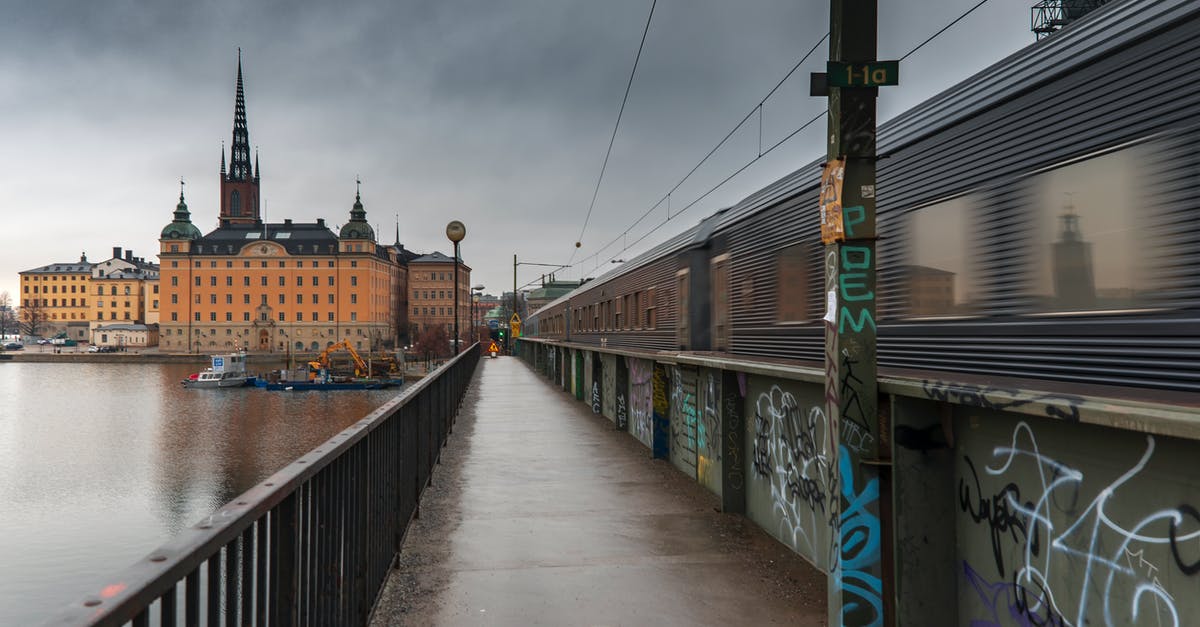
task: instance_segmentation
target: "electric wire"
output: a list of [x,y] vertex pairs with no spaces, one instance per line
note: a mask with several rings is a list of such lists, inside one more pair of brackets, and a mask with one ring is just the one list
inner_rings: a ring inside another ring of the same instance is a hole
[[[761,107],[787,80],[829,36],[828,31],[810,50],[760,101],[746,116],[675,185],[665,196],[652,206],[619,235],[586,259],[597,259],[596,268],[600,266],[599,258],[602,253],[624,237],[627,243],[609,261],[633,247],[666,224],[673,218],[681,214],[714,192],[762,158],[827,114],[827,110],[802,125],[764,151],[761,150],[761,136],[759,155],[740,167],[674,214],[669,211],[667,217],[631,243],[626,240],[630,232],[664,202],[668,202],[672,194],[693,174],[735,133],[757,112],[761,117]],[[898,60],[903,61],[947,31],[989,1],[980,0],[978,2],[906,53]]]
[[[644,46],[652,19],[657,0],[653,0],[632,69],[629,78],[610,140],[602,166],[580,234],[575,242],[581,242],[586,231],[598,194],[599,189],[602,182],[624,111]],[[569,265],[573,259],[578,249],[576,246],[568,260]]]

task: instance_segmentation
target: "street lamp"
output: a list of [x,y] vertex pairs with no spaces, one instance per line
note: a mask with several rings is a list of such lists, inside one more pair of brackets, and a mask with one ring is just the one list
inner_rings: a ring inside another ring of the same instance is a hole
[[476,285],[471,288],[472,294],[472,336],[473,341],[479,341],[479,335],[477,327],[480,326],[478,306],[482,292],[486,289],[484,285]]
[[457,220],[453,220],[446,225],[446,234],[449,240],[453,242],[454,246],[454,286],[453,290],[454,304],[454,347],[456,356],[459,352],[459,318],[458,314],[459,294],[459,284],[458,280],[459,270],[459,243],[465,238],[466,232],[465,225],[461,222]]

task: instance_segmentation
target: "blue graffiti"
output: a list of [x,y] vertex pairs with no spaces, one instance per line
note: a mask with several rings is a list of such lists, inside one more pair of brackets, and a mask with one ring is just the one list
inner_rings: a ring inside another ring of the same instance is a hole
[[879,568],[881,553],[881,532],[879,516],[870,509],[879,499],[879,478],[872,478],[859,493],[855,494],[856,483],[850,452],[842,444],[839,448],[839,468],[841,479],[843,506],[839,521],[841,537],[840,564],[837,583],[843,595],[842,623],[848,625],[882,626],[883,620],[882,582],[880,577],[870,572]]
[[[1001,581],[993,583],[974,570],[968,562],[962,561],[964,576],[976,593],[988,615],[979,619],[972,619],[970,623],[971,627],[1000,627],[1004,624],[1014,624],[1023,627],[1062,627],[1068,623],[1054,607],[1049,592],[1035,582],[1037,588],[1032,590],[1021,585]],[[1011,621],[1001,621],[1003,608],[1007,610],[1007,616]]]

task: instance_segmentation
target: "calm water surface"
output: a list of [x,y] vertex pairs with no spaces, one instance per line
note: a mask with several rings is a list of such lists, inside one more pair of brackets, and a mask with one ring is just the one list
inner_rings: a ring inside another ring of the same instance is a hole
[[199,366],[152,364],[53,364],[0,362],[0,625],[38,624],[59,608],[94,590],[107,574],[125,568],[177,533],[395,396],[397,391],[273,392],[249,388],[226,390],[187,390],[178,382]]

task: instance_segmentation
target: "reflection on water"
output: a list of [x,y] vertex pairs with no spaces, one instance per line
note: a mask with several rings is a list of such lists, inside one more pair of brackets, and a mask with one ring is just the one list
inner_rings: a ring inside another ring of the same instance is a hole
[[167,539],[395,396],[396,390],[323,392],[269,392],[257,389],[185,390],[178,382],[197,366],[148,364],[139,365],[0,363],[0,625],[35,624],[59,607],[83,597],[107,574],[124,569]]

